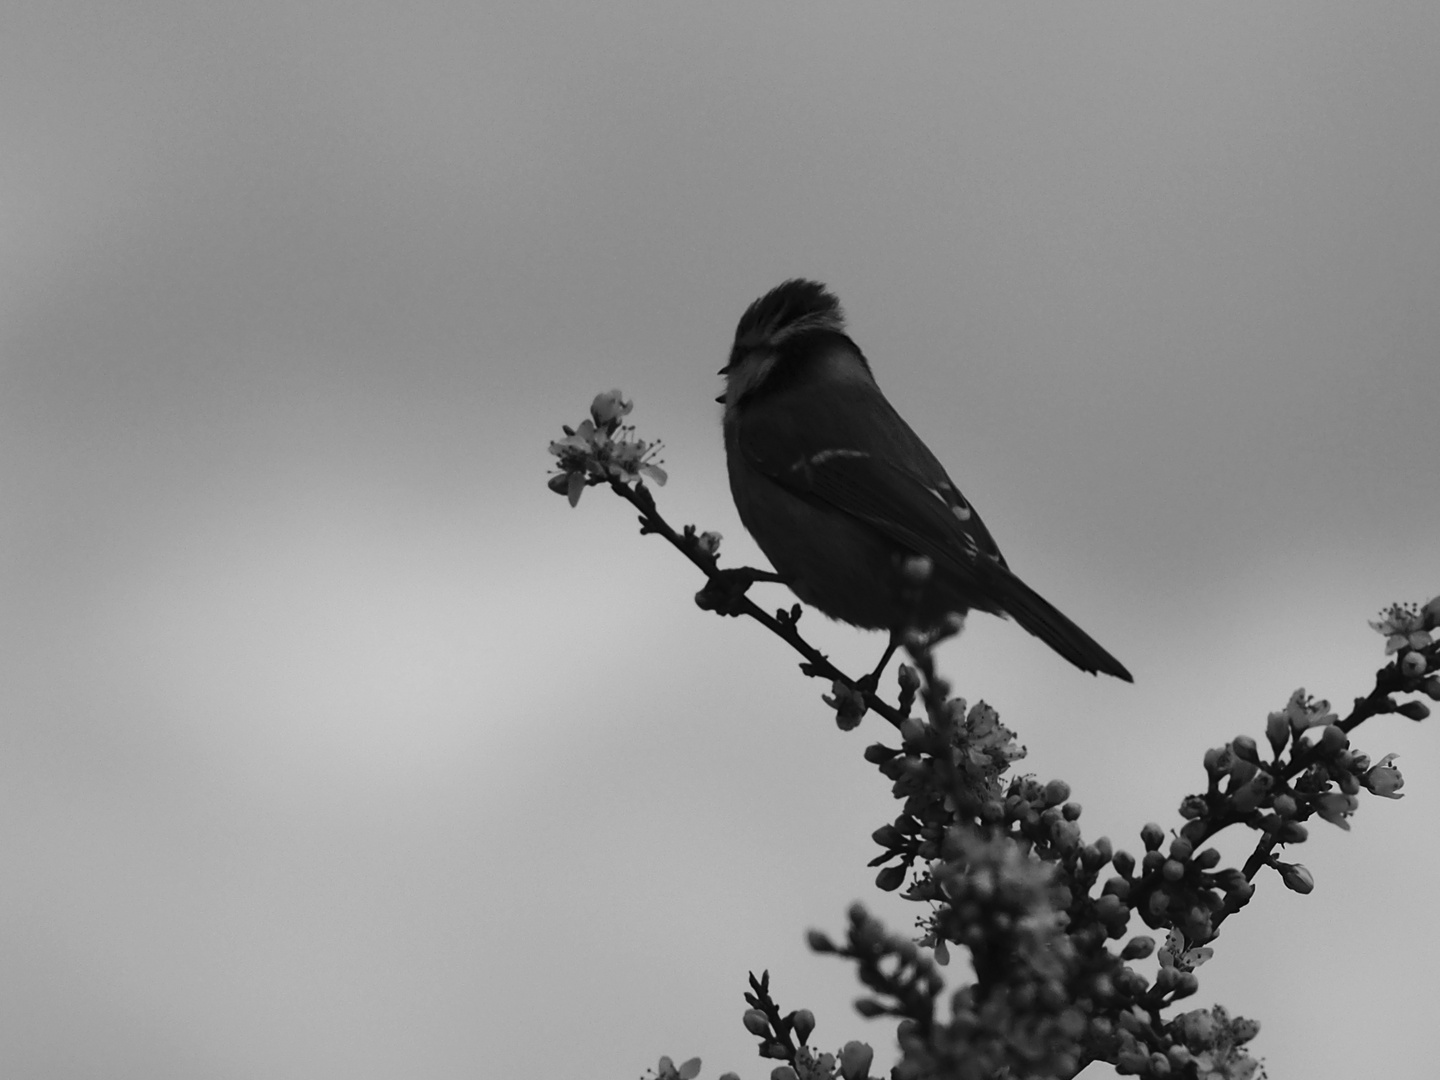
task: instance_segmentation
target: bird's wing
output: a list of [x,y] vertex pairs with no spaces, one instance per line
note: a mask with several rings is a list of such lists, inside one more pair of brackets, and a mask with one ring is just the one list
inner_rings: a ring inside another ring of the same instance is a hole
[[864,521],[904,548],[927,556],[984,595],[997,570],[1004,572],[1005,562],[987,528],[923,443],[874,387],[841,385],[809,390],[804,401],[803,425],[784,415],[792,403],[782,399],[759,404],[739,422],[738,447],[751,466],[797,496],[822,503]]

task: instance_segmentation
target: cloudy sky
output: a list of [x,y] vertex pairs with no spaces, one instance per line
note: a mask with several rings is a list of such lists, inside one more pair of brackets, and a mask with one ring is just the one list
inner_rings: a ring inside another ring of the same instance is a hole
[[[0,886],[0,1072],[12,1077],[279,1080],[638,1075],[663,1052],[758,1078],[769,1074],[739,1022],[745,971],[769,967],[782,1005],[816,1010],[822,1047],[865,1036],[888,1061],[888,1031],[853,1014],[850,973],[802,948],[807,927],[837,930],[857,897],[903,928],[915,912],[874,898],[868,833],[895,813],[861,751],[883,726],[841,735],[791,659],[758,628],[698,612],[695,573],[598,490],[573,510],[545,489],[546,444],[603,389],[624,387],[643,435],[666,441],[666,515],[724,532],[727,560],[756,563],[725,489],[714,376],[744,305],[786,276],[813,275],[837,289],[883,386],[983,513],[1014,568],[1130,666],[1136,686],[1083,677],[1014,625],[980,616],[942,658],[960,693],[992,702],[1030,748],[1029,769],[1070,780],[1088,833],[1133,848],[1146,820],[1174,828],[1179,797],[1203,786],[1203,750],[1262,725],[1297,685],[1342,704],[1367,689],[1382,643],[1365,625],[1382,605],[1440,591],[1440,361],[1440,10],[1432,4],[1034,5],[269,3],[51,2],[8,6],[0,39]],[[1365,801],[1350,833],[1319,825],[1296,855],[1318,879],[1307,898],[1264,876],[1253,908],[1227,925],[1199,996],[1260,1020],[1271,1076],[1420,1075],[1429,1052],[1440,781],[1435,729],[1392,717],[1359,729],[1361,749],[1402,754],[1406,799]],[[801,625],[842,664],[863,670],[882,642],[813,614]]]

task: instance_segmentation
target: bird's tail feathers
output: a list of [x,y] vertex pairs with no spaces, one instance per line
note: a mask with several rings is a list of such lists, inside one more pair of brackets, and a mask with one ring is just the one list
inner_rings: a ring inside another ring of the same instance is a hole
[[1002,609],[1029,632],[1042,640],[1060,655],[1082,670],[1095,674],[1103,673],[1133,683],[1134,679],[1124,666],[1072,621],[1017,577],[1002,569],[1003,581],[998,582]]

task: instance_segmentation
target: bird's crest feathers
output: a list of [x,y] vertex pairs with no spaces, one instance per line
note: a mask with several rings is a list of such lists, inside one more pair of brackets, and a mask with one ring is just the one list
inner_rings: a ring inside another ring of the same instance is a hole
[[735,347],[736,353],[760,347],[775,349],[798,334],[819,329],[845,333],[844,314],[837,298],[821,283],[804,279],[792,279],[786,281],[752,303],[740,320],[736,330]]

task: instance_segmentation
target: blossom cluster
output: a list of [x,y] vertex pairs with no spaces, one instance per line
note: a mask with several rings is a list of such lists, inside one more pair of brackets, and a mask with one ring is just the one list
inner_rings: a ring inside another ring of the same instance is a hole
[[596,395],[590,407],[590,417],[574,428],[562,424],[565,438],[549,443],[549,452],[558,459],[557,470],[547,483],[551,490],[567,496],[572,507],[576,505],[585,487],[604,482],[632,483],[647,477],[663,487],[668,477],[656,457],[662,445],[637,438],[634,426],[620,422],[634,407],[619,389]]

